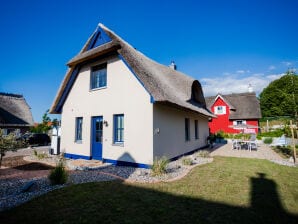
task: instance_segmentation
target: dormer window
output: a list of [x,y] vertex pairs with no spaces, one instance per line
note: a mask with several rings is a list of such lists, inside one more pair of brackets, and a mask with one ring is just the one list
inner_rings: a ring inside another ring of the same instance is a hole
[[226,114],[226,106],[215,106],[214,109],[214,113],[217,115],[222,115]]
[[91,90],[98,89],[106,87],[107,83],[107,65],[105,64],[101,64],[103,65],[99,65],[92,68],[91,73],[91,81],[90,86]]

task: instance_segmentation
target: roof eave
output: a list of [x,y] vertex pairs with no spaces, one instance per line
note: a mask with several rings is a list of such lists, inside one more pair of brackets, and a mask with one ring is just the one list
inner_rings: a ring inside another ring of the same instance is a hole
[[114,41],[112,41],[105,44],[90,50],[80,54],[72,59],[66,64],[70,67],[71,67],[96,58],[103,55],[111,52],[116,51],[121,48],[121,46],[118,42]]
[[[212,117],[213,118],[217,117],[208,111],[205,112],[209,114],[209,115],[203,113],[180,105],[172,102],[166,101],[155,101],[154,103],[162,105],[165,105],[173,107],[177,109],[178,109],[182,110],[181,109],[185,111],[192,112],[208,118]],[[200,108],[203,109],[205,108]]]

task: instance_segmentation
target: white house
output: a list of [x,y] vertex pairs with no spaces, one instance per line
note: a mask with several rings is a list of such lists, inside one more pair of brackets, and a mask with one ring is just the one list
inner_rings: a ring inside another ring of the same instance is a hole
[[61,151],[65,151],[65,157],[72,158],[96,159],[116,164],[123,164],[141,167],[147,167],[151,165],[156,157],[166,156],[168,159],[172,159],[202,147],[206,145],[206,139],[209,134],[208,125],[208,118],[214,115],[207,109],[200,82],[175,70],[175,66],[164,66],[152,60],[134,48],[109,29],[100,23],[96,30],[87,41],[80,53],[68,62],[69,68],[59,89],[50,111],[52,113],[61,113]]

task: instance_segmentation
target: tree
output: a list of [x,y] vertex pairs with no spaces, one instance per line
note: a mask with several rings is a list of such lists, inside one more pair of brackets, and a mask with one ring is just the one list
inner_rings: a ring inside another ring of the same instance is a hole
[[278,79],[270,83],[262,92],[259,97],[262,114],[263,117],[286,116],[297,116],[298,106],[298,77],[293,70],[288,70],[285,75]]
[[18,141],[16,138],[16,137],[15,133],[11,133],[8,135],[4,135],[2,130],[0,128],[0,168],[2,164],[2,160],[5,155],[6,152],[9,151],[15,151],[19,148],[23,147],[24,145],[25,144],[21,141]]
[[31,132],[36,133],[46,133],[54,126],[58,124],[58,120],[57,119],[53,119],[53,122],[51,119],[48,115],[49,110],[48,110],[43,114],[42,119],[42,123],[40,123],[36,126],[31,128]]

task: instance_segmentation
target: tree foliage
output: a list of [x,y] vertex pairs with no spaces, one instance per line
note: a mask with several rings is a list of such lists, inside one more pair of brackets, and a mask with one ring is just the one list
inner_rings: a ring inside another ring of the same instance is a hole
[[0,168],[1,166],[3,157],[4,157],[6,152],[9,151],[16,151],[17,149],[22,147],[25,146],[24,142],[20,141],[17,140],[15,133],[11,133],[8,135],[4,135],[2,130],[0,128]]
[[298,110],[298,78],[297,74],[293,71],[288,70],[285,75],[278,79],[270,83],[262,92],[259,97],[260,99],[260,104],[263,117],[284,116],[295,116]]
[[51,120],[51,119],[48,115],[49,110],[48,110],[43,114],[42,118],[42,122],[35,126],[30,129],[31,132],[36,133],[48,133],[49,130],[53,128],[52,127],[58,126],[58,120],[56,119]]

